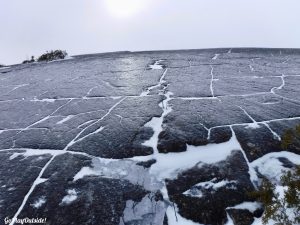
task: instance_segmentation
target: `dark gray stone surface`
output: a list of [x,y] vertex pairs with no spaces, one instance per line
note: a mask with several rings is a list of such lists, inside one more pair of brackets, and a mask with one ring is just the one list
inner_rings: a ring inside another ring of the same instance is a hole
[[[293,127],[300,122],[300,50],[294,49],[209,49],[199,50],[148,52],[128,52],[75,56],[71,59],[45,63],[15,65],[0,69],[0,225],[4,224],[3,218],[46,217],[49,224],[61,224],[150,225],[163,225],[171,221],[165,214],[167,208],[176,204],[180,215],[197,223],[225,224],[228,212],[236,224],[250,224],[254,215],[244,210],[245,220],[239,216],[238,210],[226,211],[226,208],[249,200],[245,192],[253,189],[248,172],[249,163],[269,153],[282,151],[280,137],[286,129]],[[188,150],[187,145],[200,146],[226,143],[235,136],[242,148],[224,161],[197,167],[193,166],[166,180],[169,197],[163,190],[164,180],[156,181],[150,169],[159,162],[159,155],[180,154]],[[192,189],[195,184],[213,180],[218,181],[235,179],[239,182],[235,190],[224,187],[215,192],[203,191],[210,197],[199,198],[183,195],[183,191]],[[101,173],[93,170],[93,160],[100,157]],[[287,168],[293,164],[284,156],[281,160]],[[81,170],[87,173],[78,180],[73,179]],[[105,167],[106,159],[112,160],[115,166]],[[66,196],[71,199],[77,197],[65,205],[62,200]],[[288,149],[292,152],[300,154],[297,149]],[[149,126],[155,117],[158,122]],[[155,185],[149,184],[150,179]]]
[[[246,194],[254,190],[248,172],[248,167],[242,154],[238,150],[224,161],[211,165],[204,165],[200,167],[196,166],[191,169],[180,174],[177,179],[173,180],[167,181],[167,186],[170,198],[173,201],[178,205],[180,214],[193,221],[203,224],[208,224],[217,225],[226,223],[227,218],[226,213],[226,208],[239,204],[243,202],[253,200]],[[215,188],[208,186],[197,186],[197,184],[209,181],[209,183],[217,184],[218,182],[226,180],[229,183],[219,188]],[[185,194],[187,190],[190,194]],[[202,193],[199,198],[199,192]]]
[[[78,171],[84,166],[90,165],[91,161],[88,157],[74,156],[69,154],[65,154],[56,158],[45,172],[43,177],[48,180],[37,187],[28,200],[28,201],[19,217],[24,218],[29,215],[34,215],[40,218],[47,218],[47,224],[68,224],[93,224],[98,225],[99,223],[104,224],[118,224],[125,208],[127,200],[139,201],[148,193],[140,187],[139,187],[128,182],[115,179],[93,177],[92,176],[73,182],[73,178]],[[76,198],[73,202],[64,201],[64,197],[67,196],[70,190],[76,193]],[[34,204],[43,198],[46,202],[38,208],[34,207]]]
[[0,217],[1,219],[0,224],[4,223],[3,219],[6,217],[12,218],[18,209],[22,202],[25,196],[30,189],[33,183],[43,167],[51,157],[50,155],[35,156],[31,156],[26,158],[19,156],[14,155],[14,154],[22,151],[5,151],[0,153],[1,160],[0,169],[0,208]]

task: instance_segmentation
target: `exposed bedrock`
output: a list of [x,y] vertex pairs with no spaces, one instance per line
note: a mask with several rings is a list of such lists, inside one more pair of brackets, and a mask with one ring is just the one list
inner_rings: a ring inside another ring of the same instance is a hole
[[226,208],[235,206],[243,202],[253,200],[246,194],[254,190],[248,173],[249,169],[243,155],[240,151],[235,151],[224,161],[210,165],[200,165],[195,167],[180,174],[176,180],[167,180],[167,186],[170,199],[176,203],[179,209],[180,215],[201,224],[209,224],[216,225],[223,224],[227,221]]
[[300,162],[299,147],[292,145],[285,149],[281,145],[281,139],[287,129],[293,128],[300,123],[300,51],[293,49],[247,49],[217,49],[147,52],[123,52],[77,56],[61,61],[16,65],[0,68],[0,225],[4,224],[4,218],[45,217],[50,225],[63,225],[165,225],[200,224],[223,225],[229,220],[236,225],[249,225],[262,214],[262,205],[249,197],[247,193],[253,191],[262,176],[277,184],[282,172],[296,167]]

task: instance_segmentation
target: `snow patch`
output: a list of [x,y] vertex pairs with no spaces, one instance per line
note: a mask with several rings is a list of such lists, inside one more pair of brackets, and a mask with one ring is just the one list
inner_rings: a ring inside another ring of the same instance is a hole
[[46,203],[46,198],[47,197],[43,196],[41,197],[32,204],[31,205],[32,207],[38,209],[39,208]]
[[247,129],[251,128],[249,129],[256,129],[260,128],[260,125],[257,123],[256,122],[248,124],[245,128]]
[[147,190],[155,192],[155,191],[159,190],[163,187],[164,183],[162,181],[158,181],[156,177],[149,174],[149,168],[145,168],[142,166],[137,165],[137,162],[129,159],[116,160],[108,159],[94,158],[92,161],[92,167],[84,167],[73,177],[73,181],[75,182],[80,179],[84,178],[86,176],[98,176],[107,178],[116,179],[127,180],[133,184],[143,186]]
[[292,163],[296,165],[300,165],[300,155],[295,154],[295,153],[288,152],[282,151],[284,152],[276,152],[267,154],[262,157],[257,159],[254,161],[250,163],[251,167],[255,169],[260,173],[265,176],[272,181],[279,182],[283,171],[287,171],[288,169],[283,166],[282,162],[280,162],[279,158],[285,158],[292,162]]
[[[176,178],[179,173],[197,165],[200,166],[205,163],[208,164],[212,164],[226,159],[231,154],[233,150],[241,150],[240,146],[234,134],[229,141],[217,144],[209,144],[205,146],[193,146],[187,145],[187,151],[178,153],[171,153],[165,154],[157,153],[153,155],[135,157],[125,160],[118,160],[97,158],[93,159],[93,167],[83,167],[74,177],[74,182],[86,176],[93,175],[111,178],[126,179],[132,182],[137,183],[143,182],[142,185],[148,182],[153,184],[155,180],[157,182],[156,187],[161,185],[160,183],[167,178],[171,179]],[[142,167],[136,165],[136,162],[151,160],[149,159],[155,159],[156,163],[146,170]],[[143,181],[137,181],[137,175]],[[154,139],[151,143],[156,146]],[[217,186],[224,183],[219,184],[214,184]]]
[[202,198],[204,195],[202,191],[196,188],[193,188],[189,189],[190,190],[184,192],[183,194],[187,196],[199,198]]
[[91,168],[89,167],[84,167],[73,177],[73,181],[77,181],[77,180],[81,179],[86,176],[99,175],[99,173]]
[[163,65],[160,63],[164,61],[165,60],[158,60],[153,63],[155,64],[149,65],[150,70],[151,69],[154,70],[158,70],[163,69]]
[[150,169],[150,173],[156,176],[162,180],[167,178],[171,179],[176,178],[178,173],[191,168],[197,164],[201,163],[212,164],[226,159],[230,155],[233,150],[240,150],[240,145],[235,136],[233,136],[230,140],[226,142],[218,144],[209,144],[205,146],[197,146],[187,145],[187,151],[178,153],[158,154],[154,157],[157,161]]
[[67,204],[67,205],[72,203],[73,202],[78,198],[77,193],[75,189],[71,189],[67,191],[68,195],[64,196],[64,197],[61,202],[60,204]]

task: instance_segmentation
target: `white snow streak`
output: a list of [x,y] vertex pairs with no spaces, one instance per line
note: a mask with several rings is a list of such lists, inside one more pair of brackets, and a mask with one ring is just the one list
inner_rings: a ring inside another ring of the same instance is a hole
[[210,76],[211,74],[210,88],[211,94],[213,98],[215,97],[214,92],[213,86],[214,76],[214,72],[213,74],[214,69],[212,65],[210,66],[211,68]]
[[218,59],[218,58],[220,54],[215,54],[213,58],[211,59],[214,60]]
[[74,117],[74,115],[69,115],[67,116],[61,120],[56,123],[56,124],[60,125],[58,124],[62,124],[66,122]]
[[21,212],[23,209],[29,198],[31,194],[34,190],[36,186],[46,181],[46,179],[41,178],[44,172],[54,159],[55,158],[55,154],[45,165],[40,172],[38,176],[32,185],[30,189],[24,198],[21,205],[17,211],[12,219],[12,222],[8,225],[13,225]]
[[254,122],[250,124],[249,123],[248,128],[252,128],[255,129],[261,127],[259,125],[254,119],[245,109],[240,106],[238,106],[245,114],[249,119],[253,121]]
[[252,213],[253,213],[258,209],[260,209],[264,206],[261,203],[257,202],[243,202],[243,203],[236,205],[232,207],[228,207],[227,209],[236,209],[247,210]]
[[273,135],[275,139],[279,140],[280,142],[281,140],[280,134],[279,136],[275,131],[273,131],[267,122],[263,122],[262,124],[264,124],[270,131]]
[[142,92],[140,96],[142,97],[147,96],[149,95],[150,91],[154,89],[162,86],[166,81],[164,79],[167,72],[167,68],[163,73],[162,76],[161,76],[159,81],[158,84],[151,86],[146,89],[146,91]]
[[[125,97],[124,97],[111,107],[106,114],[99,119],[92,123],[87,126],[83,129],[76,135],[74,139],[71,140],[63,150],[66,151],[73,145],[78,142],[86,138],[86,137],[91,135],[92,134],[88,134],[80,138],[79,138],[81,134],[85,131],[90,127],[95,124],[101,121],[107,117],[114,109],[116,107],[127,98]],[[98,133],[104,129],[100,127],[99,129],[94,132]]]
[[200,198],[203,197],[203,193],[202,193],[201,189],[213,189],[210,191],[216,191],[221,188],[224,187],[231,189],[236,189],[236,185],[237,181],[233,180],[233,181],[224,180],[217,182],[216,183],[217,179],[215,178],[209,181],[199,183],[195,185],[190,189],[184,192],[183,194],[187,196],[196,197]]

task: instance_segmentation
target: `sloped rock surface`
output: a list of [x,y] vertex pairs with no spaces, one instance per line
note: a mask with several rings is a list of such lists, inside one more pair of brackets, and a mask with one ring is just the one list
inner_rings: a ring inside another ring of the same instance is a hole
[[300,122],[300,101],[299,97],[300,71],[300,51],[295,49],[207,49],[201,50],[147,52],[125,52],[77,56],[61,61],[16,65],[0,68],[0,225],[4,224],[4,219],[45,217],[49,224],[161,225],[196,224],[225,224],[230,218],[235,225],[251,224],[255,217],[260,217],[263,210],[253,211],[234,207],[239,204],[252,201],[247,194],[259,181],[261,175],[276,180],[279,176],[278,171],[300,164],[299,148],[282,149],[281,137],[286,129],[292,128]]

